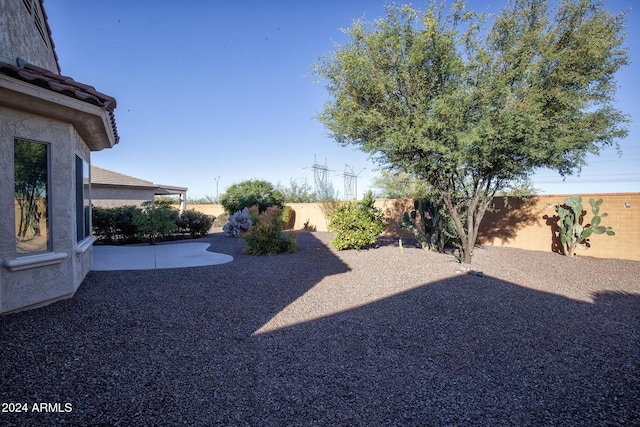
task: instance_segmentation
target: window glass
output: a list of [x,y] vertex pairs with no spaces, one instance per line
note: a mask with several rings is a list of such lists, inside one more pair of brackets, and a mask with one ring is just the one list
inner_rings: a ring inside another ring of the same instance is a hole
[[50,227],[48,203],[49,189],[49,148],[47,144],[16,139],[14,145],[14,168],[15,188],[14,192],[15,208],[16,251],[20,254],[50,250]]
[[78,156],[76,156],[75,166],[76,188],[76,213],[77,235],[77,241],[80,241],[91,235],[91,223],[90,188],[89,163]]
[[91,235],[91,208],[90,185],[90,166],[88,161],[83,160],[83,195],[84,229],[84,236],[87,237]]

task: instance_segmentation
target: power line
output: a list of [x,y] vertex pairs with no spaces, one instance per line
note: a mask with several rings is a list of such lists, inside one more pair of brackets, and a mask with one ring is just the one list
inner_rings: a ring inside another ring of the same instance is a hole
[[367,168],[363,168],[358,174],[355,174],[353,170],[349,165],[345,164],[345,170],[343,175],[344,179],[344,185],[345,199],[350,200],[357,199],[357,181],[360,174]]
[[314,175],[314,189],[317,194],[323,191],[326,191],[328,187],[329,172],[332,172],[328,167],[326,157],[324,165],[318,164],[316,155],[314,155],[314,164],[310,167],[313,171]]

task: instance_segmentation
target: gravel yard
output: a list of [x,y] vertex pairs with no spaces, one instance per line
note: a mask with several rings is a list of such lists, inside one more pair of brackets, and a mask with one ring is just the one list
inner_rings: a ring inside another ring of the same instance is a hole
[[233,255],[234,262],[214,266],[167,270],[91,272],[73,298],[38,309],[0,317],[0,402],[0,426],[90,425],[95,426],[541,426],[640,426],[640,262],[584,257],[570,259],[557,254],[496,247],[476,248],[472,272],[463,275],[455,258],[405,246],[402,254],[395,240],[382,241],[378,249],[336,252],[330,245],[331,232],[298,233],[299,252],[268,257],[242,255],[242,240],[215,233],[200,241],[212,243],[210,250]]

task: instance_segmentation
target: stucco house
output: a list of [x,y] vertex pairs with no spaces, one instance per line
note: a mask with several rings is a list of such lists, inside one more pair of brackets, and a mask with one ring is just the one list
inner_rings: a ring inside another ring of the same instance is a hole
[[92,165],[91,168],[91,197],[93,206],[98,207],[114,207],[126,205],[139,205],[144,202],[154,200],[155,196],[173,196],[177,195],[179,199],[179,212],[185,211],[188,188],[182,187],[154,184],[153,182],[105,169]]
[[73,295],[92,266],[91,204],[89,179],[91,152],[113,147],[119,140],[114,115],[116,100],[92,87],[62,75],[42,0],[0,0],[0,288],[0,313],[7,313],[46,304]]

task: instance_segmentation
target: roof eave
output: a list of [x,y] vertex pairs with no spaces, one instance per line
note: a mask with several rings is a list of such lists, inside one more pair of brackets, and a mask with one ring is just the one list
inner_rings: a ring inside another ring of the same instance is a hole
[[0,74],[0,106],[4,106],[18,110],[62,121],[71,123],[91,150],[96,151],[112,147],[118,143],[118,138],[113,129],[111,113],[103,108],[32,84],[26,83],[9,76]]

